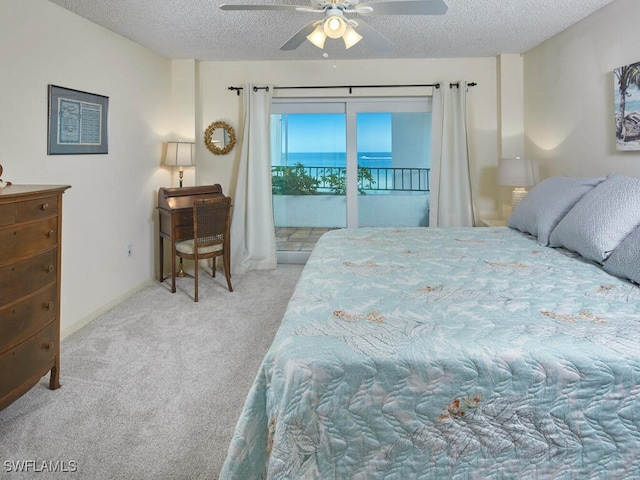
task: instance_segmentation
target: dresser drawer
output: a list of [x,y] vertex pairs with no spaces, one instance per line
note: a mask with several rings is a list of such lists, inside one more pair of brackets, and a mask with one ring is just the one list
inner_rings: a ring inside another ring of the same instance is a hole
[[50,287],[18,303],[4,308],[0,308],[0,354],[12,346],[20,343],[40,330],[49,323],[55,320],[57,309],[57,284],[53,283]]
[[16,204],[2,204],[0,207],[0,226],[9,225],[14,224],[16,219]]
[[16,259],[23,258],[56,245],[58,238],[58,220],[56,216],[39,221],[22,224],[0,227],[0,264],[6,263]]
[[23,384],[35,384],[38,378],[42,377],[54,366],[56,357],[58,341],[58,322],[53,322],[35,335],[11,349],[0,355],[0,399]]
[[0,307],[5,305],[11,302],[15,302],[49,284],[55,284],[57,277],[57,249],[54,248],[44,253],[11,265],[0,268]]
[[49,197],[42,198],[16,203],[17,213],[17,222],[19,223],[58,215],[58,197],[54,195]]

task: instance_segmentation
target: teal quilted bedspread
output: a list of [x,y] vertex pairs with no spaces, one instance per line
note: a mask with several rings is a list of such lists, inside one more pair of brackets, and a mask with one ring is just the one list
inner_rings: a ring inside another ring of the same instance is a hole
[[221,473],[221,479],[607,479],[640,478],[640,287],[604,273],[598,266],[568,252],[539,246],[534,239],[508,228],[365,228],[330,231],[320,239],[303,271],[279,329],[250,390]]

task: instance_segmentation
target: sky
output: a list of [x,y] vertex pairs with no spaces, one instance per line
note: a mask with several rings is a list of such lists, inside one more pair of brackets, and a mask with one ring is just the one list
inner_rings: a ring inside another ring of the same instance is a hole
[[[626,113],[627,114],[634,111],[638,111],[640,108],[640,89],[632,86],[627,90],[627,96],[625,101]],[[620,96],[618,88],[614,86],[615,100],[615,108],[617,112],[620,107]]]
[[[293,153],[308,152],[344,152],[346,148],[346,116],[342,114],[288,114],[289,138],[289,152]],[[358,125],[358,143],[357,148],[359,152],[391,152],[391,113],[367,113],[358,115],[357,119]]]

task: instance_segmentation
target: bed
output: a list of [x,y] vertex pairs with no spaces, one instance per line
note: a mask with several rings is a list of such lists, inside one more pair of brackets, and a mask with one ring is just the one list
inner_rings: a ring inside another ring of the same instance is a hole
[[221,479],[357,479],[640,478],[640,256],[640,179],[612,175],[606,178],[554,177],[538,184],[514,211],[507,228],[369,228],[334,230],[321,237],[302,273],[280,327],[251,387],[221,473]]

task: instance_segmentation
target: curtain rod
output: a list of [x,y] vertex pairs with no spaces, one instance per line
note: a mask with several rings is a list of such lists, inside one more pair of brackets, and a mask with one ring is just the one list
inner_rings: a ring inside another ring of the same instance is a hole
[[[349,94],[352,94],[353,88],[396,88],[419,87],[433,87],[439,90],[440,86],[439,82],[434,84],[412,84],[390,85],[340,85],[332,86],[328,85],[324,86],[285,86],[277,87],[279,86],[272,87],[277,90],[280,89],[337,89],[346,88],[349,90]],[[243,87],[237,87],[231,86],[227,89],[231,91],[236,91],[238,97]],[[269,86],[261,87],[254,86],[252,90],[256,91],[262,89],[268,90]],[[450,88],[459,87],[459,82],[449,84]],[[472,87],[478,85],[475,82],[474,81],[466,85]]]

